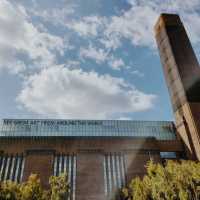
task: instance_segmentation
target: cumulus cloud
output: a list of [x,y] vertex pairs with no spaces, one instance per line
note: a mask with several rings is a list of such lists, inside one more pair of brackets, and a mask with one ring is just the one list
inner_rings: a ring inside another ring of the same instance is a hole
[[124,67],[125,67],[125,64],[122,58],[118,58],[114,56],[108,51],[107,51],[103,48],[98,48],[100,49],[93,47],[95,46],[89,45],[89,47],[87,48],[81,48],[80,51],[80,55],[81,59],[86,60],[84,59],[89,59],[94,60],[97,64],[101,64],[105,62],[107,62],[109,67],[110,67],[114,70],[119,70]]
[[47,69],[43,69],[40,73],[35,74],[29,77],[25,83],[23,89],[17,99],[24,107],[33,112],[43,115],[55,116],[63,118],[110,118],[115,114],[142,111],[152,108],[156,96],[152,94],[146,94],[143,92],[136,89],[136,88],[125,83],[123,79],[113,77],[109,75],[99,75],[95,72],[85,72],[79,69],[70,70],[62,66],[56,66]]
[[106,49],[117,49],[120,45],[121,47],[121,36],[118,34],[109,34],[108,28],[110,23],[112,23],[112,20],[109,18],[104,17],[100,16],[93,15],[91,16],[87,16],[82,18],[82,19],[70,21],[65,24],[65,25],[68,29],[72,30],[78,34],[78,35],[83,37],[86,38],[93,37],[97,39],[96,42],[101,42],[99,43],[103,44]]
[[123,38],[127,39],[131,41],[133,45],[137,45],[144,46],[144,45],[152,47],[153,43],[153,25],[154,25],[158,15],[156,12],[154,12],[152,8],[145,6],[133,6],[130,10],[126,11],[123,15],[119,16],[113,16],[110,23],[108,25],[106,31],[105,29],[105,34],[107,38],[114,38],[118,37],[119,38]]
[[46,22],[53,24],[57,26],[61,25],[62,26],[66,26],[66,21],[69,21],[70,17],[71,16],[73,15],[75,11],[74,9],[74,5],[69,3],[69,2],[66,3],[65,1],[64,5],[66,6],[62,6],[62,4],[60,1],[56,1],[59,2],[61,6],[52,8],[51,7],[49,8],[45,7],[45,8],[42,7],[41,9],[41,5],[40,1],[35,1],[34,6],[31,8],[29,8],[29,12],[33,15],[39,17]]
[[0,68],[6,68],[15,73],[19,72],[24,70],[26,65],[25,60],[20,58],[24,57],[29,60],[29,64],[32,63],[39,66],[46,66],[50,65],[55,62],[56,58],[55,56],[55,52],[62,53],[64,48],[63,39],[59,37],[52,35],[47,32],[42,32],[35,26],[31,23],[26,11],[24,7],[16,4],[16,5],[11,4],[8,0],[0,0],[0,28]]
[[110,62],[109,60],[109,65],[115,70],[120,70],[123,66],[124,68],[125,64],[124,62],[120,57],[119,59],[117,58],[111,57]]
[[199,28],[200,16],[198,9],[200,6],[200,0],[193,0],[189,1],[185,0],[168,0],[164,1],[156,0],[148,0],[150,1],[142,0],[128,0],[128,1],[132,7],[121,15],[112,17],[105,30],[105,34],[107,38],[124,38],[131,41],[133,45],[138,46],[155,47],[153,28],[159,15],[163,12],[176,13],[180,14],[181,18],[182,18],[184,23],[189,31],[189,34],[193,43],[198,44],[200,43],[200,33]]
[[189,31],[192,41],[195,44],[200,42],[200,33],[198,24],[200,20],[200,16],[198,8],[200,7],[200,0],[167,0],[163,1],[157,0],[127,0],[130,4],[130,9],[124,11],[116,15],[110,17],[94,16],[88,16],[83,18],[79,20],[73,21],[73,23],[67,23],[67,27],[75,31],[81,36],[91,36],[96,37],[101,44],[103,44],[106,49],[115,49],[119,48],[123,44],[122,39],[126,39],[131,41],[132,45],[137,46],[143,46],[152,48],[156,47],[154,37],[153,28],[161,12],[178,13],[183,20],[186,27]]
[[94,47],[91,45],[87,48],[81,48],[80,51],[80,57],[83,58],[87,58],[97,61],[95,62],[99,64],[104,62],[106,61],[108,56],[108,52],[107,52],[103,49],[99,48],[101,49],[98,49]]
[[138,70],[134,70],[130,72],[130,73],[139,77],[144,77],[144,74]]
[[88,17],[84,17],[82,20],[78,21],[74,21],[70,23],[67,23],[66,26],[71,29],[78,33],[79,35],[84,36],[97,36],[99,33],[99,31],[102,31],[102,28],[106,20],[105,18],[97,16],[86,16]]

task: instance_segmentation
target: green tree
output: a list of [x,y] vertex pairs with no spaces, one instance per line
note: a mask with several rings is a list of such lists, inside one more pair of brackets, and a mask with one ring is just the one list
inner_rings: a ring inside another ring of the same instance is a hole
[[50,189],[48,190],[43,189],[40,182],[39,176],[36,174],[31,174],[26,182],[20,183],[18,183],[10,181],[4,181],[0,182],[0,200],[61,200],[68,199],[69,191],[69,184],[67,181],[67,175],[63,174],[57,177],[54,176],[50,177],[49,181],[50,185]]
[[37,174],[31,174],[29,177],[27,182],[21,184],[20,187],[21,196],[21,200],[45,200],[44,194],[44,190],[42,188],[39,177]]
[[165,166],[158,164],[153,163],[153,161],[149,161],[147,164],[147,174],[141,179],[138,177],[132,180],[127,188],[123,188],[124,199],[135,200],[200,200],[200,162],[188,161],[183,160],[179,162],[168,160]]
[[50,182],[51,190],[51,200],[64,200],[68,199],[69,192],[70,188],[69,187],[69,183],[68,183],[66,174],[61,174],[61,175],[57,177],[55,176],[50,177],[49,184]]
[[20,187],[19,184],[16,183],[11,181],[7,181],[5,182],[1,182],[0,185],[0,199],[3,200],[16,200],[21,199],[20,191]]

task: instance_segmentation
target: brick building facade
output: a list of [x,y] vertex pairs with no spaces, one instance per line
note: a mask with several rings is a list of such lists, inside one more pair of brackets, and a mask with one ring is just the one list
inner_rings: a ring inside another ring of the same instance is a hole
[[2,153],[0,160],[0,168],[1,180],[9,179],[19,181],[26,180],[30,173],[36,173],[40,175],[42,184],[48,188],[48,179],[50,175],[58,175],[63,172],[68,172],[71,189],[71,199],[93,199],[97,200],[106,199],[110,199],[115,192],[131,180],[134,176],[138,175],[142,176],[145,171],[144,164],[151,158],[157,162],[161,162],[165,157],[177,159],[183,156],[183,146],[180,140],[176,139],[176,130],[173,122],[129,121],[105,120],[20,120],[6,119],[1,122],[1,132],[0,149]]

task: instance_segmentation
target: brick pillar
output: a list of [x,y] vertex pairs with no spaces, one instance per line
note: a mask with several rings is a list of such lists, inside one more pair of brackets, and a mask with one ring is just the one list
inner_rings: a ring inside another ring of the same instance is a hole
[[184,142],[188,158],[192,159],[196,159],[200,160],[200,124],[199,120],[200,114],[199,115],[200,107],[200,97],[199,93],[200,89],[200,69],[199,64],[194,52],[191,44],[188,37],[185,29],[178,15],[170,14],[162,14],[159,18],[155,26],[155,35],[159,51],[164,73],[168,87],[171,99],[175,117],[177,130],[178,133],[183,142]]
[[103,155],[99,153],[79,153],[77,156],[77,168],[76,189],[76,200],[104,200],[106,199],[104,193],[104,184],[103,163]]
[[50,175],[53,175],[53,168],[54,150],[40,150],[36,149],[38,150],[27,150],[26,153],[26,157],[25,164],[24,168],[23,181],[26,181],[30,174],[34,174],[34,173],[39,175],[41,182],[41,183],[44,188],[48,188],[49,186],[48,184]]

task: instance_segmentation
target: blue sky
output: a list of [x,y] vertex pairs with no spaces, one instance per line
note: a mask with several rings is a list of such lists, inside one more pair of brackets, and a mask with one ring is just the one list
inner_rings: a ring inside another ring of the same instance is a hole
[[166,0],[162,1],[156,0],[67,0],[11,0],[0,0],[0,118],[59,118],[100,119],[166,120],[173,120],[173,116],[170,102],[154,37],[153,27],[161,12],[178,13],[184,23],[198,58],[200,54],[200,0]]

